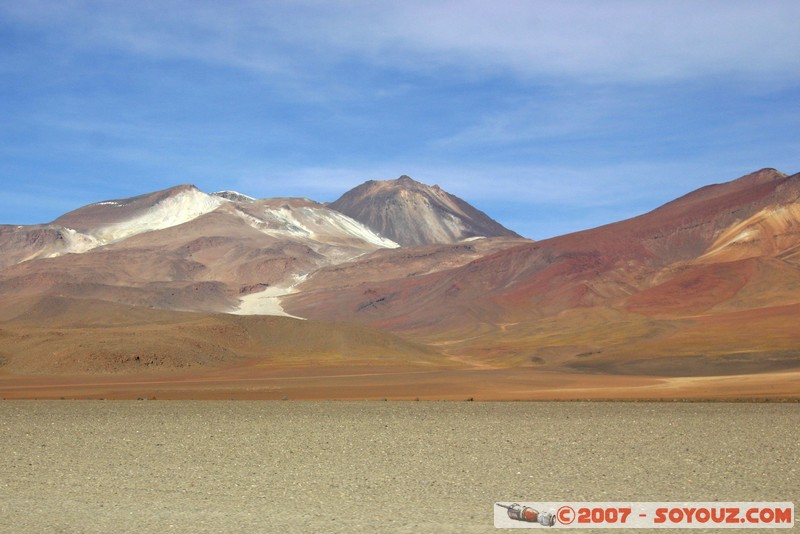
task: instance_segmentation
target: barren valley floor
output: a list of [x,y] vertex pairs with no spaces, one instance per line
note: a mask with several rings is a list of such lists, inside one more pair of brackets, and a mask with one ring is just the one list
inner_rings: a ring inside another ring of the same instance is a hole
[[494,501],[800,501],[800,405],[793,403],[424,402],[305,401],[6,401],[0,402],[0,524],[6,532],[493,532]]
[[499,368],[380,365],[302,365],[284,367],[249,364],[241,366],[198,371],[194,370],[157,372],[68,375],[17,375],[0,372],[0,399],[172,399],[327,400],[588,400],[800,400],[800,370],[743,375],[676,377],[574,373],[542,370],[536,367]]

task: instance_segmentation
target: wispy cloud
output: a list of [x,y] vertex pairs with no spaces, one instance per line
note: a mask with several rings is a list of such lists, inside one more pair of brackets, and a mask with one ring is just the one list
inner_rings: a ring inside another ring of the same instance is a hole
[[[367,179],[389,179],[404,174],[439,185],[494,215],[515,222],[531,217],[522,232],[540,238],[546,209],[564,216],[563,229],[636,214],[709,182],[727,180],[766,165],[794,173],[800,128],[800,3],[793,0],[634,1],[410,0],[400,2],[299,0],[247,1],[175,0],[128,2],[30,0],[25,2],[0,2],[0,31],[7,30],[8,45],[0,49],[0,112],[5,120],[0,136],[0,172],[26,199],[26,180],[49,180],[52,186],[86,190],[92,201],[158,189],[189,181],[206,190],[235,188],[254,196],[302,195],[326,202]],[[63,205],[54,193],[49,205]]]
[[443,67],[484,72],[506,70],[521,76],[608,82],[647,82],[725,75],[745,79],[800,77],[799,36],[794,27],[800,18],[800,3],[786,0],[764,0],[760,2],[733,0],[646,2],[627,0],[596,1],[580,0],[554,2],[509,0],[490,3],[478,0],[414,1],[399,2],[288,2],[229,2],[177,1],[122,3],[48,2],[8,3],[2,8],[6,15],[33,24],[58,29],[77,44],[90,45],[100,42],[152,57],[189,59],[224,64],[262,74],[309,77],[353,58],[375,65],[411,70]]
[[643,108],[645,103],[632,99],[630,93],[619,89],[595,88],[591,90],[566,87],[540,89],[533,95],[519,95],[499,108],[491,107],[476,110],[472,124],[443,138],[434,140],[431,145],[436,149],[528,143],[583,137],[603,131],[606,136],[614,134],[619,129],[619,123],[632,115],[632,108]]
[[744,76],[787,75],[797,78],[800,60],[794,52],[800,40],[796,35],[789,36],[800,12],[800,5],[790,1],[769,1],[757,4],[743,1],[709,1],[700,3],[688,1],[650,2],[612,1],[521,2],[437,2],[414,5],[393,15],[395,32],[381,24],[374,26],[373,39],[383,43],[399,42],[404,49],[435,54],[440,51],[445,61],[477,62],[483,68],[504,66],[524,75],[566,77],[612,82],[681,79],[727,74]]

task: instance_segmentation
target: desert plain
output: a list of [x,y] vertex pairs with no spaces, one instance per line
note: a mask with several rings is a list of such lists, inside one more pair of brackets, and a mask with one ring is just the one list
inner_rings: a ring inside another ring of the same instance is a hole
[[793,403],[575,402],[277,401],[1,401],[0,414],[0,530],[17,533],[62,532],[493,532],[494,502],[597,501],[751,501],[800,502],[800,405]]
[[307,400],[563,400],[636,400],[797,401],[800,371],[791,371],[743,375],[682,377],[574,374],[541,370],[533,367],[488,369],[482,368],[426,369],[417,367],[360,365],[345,367],[306,366],[302,367],[268,367],[253,364],[216,371],[174,371],[166,373],[67,375],[41,375],[27,376],[0,374],[0,396],[4,399],[108,399]]

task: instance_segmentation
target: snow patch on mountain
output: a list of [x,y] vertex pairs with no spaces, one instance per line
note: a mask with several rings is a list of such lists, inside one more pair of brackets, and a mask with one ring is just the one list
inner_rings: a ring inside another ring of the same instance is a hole
[[304,318],[292,315],[286,312],[282,307],[281,298],[285,296],[297,292],[296,287],[306,279],[307,275],[293,275],[292,282],[288,285],[278,285],[270,287],[260,292],[247,295],[241,298],[239,307],[230,313],[237,315],[259,315],[282,316],[305,320]]
[[380,248],[399,248],[398,244],[388,239],[381,237],[364,225],[345,215],[325,207],[305,206],[297,207],[286,205],[276,208],[266,208],[256,215],[238,210],[239,216],[254,228],[264,233],[278,237],[289,237],[327,242],[354,239],[367,243]]
[[327,223],[345,233],[354,236],[382,248],[399,248],[400,245],[375,233],[364,225],[348,216],[328,209],[323,210],[328,217]]
[[61,233],[66,243],[66,250],[71,253],[82,253],[97,247],[99,244],[98,240],[92,236],[84,234],[73,229],[69,228],[65,228]]
[[97,240],[98,244],[106,244],[121,240],[141,233],[169,228],[188,222],[216,209],[223,203],[221,199],[192,188],[178,193],[163,200],[139,215],[129,220],[98,228],[90,232],[90,236]]
[[87,235],[70,228],[60,228],[58,231],[58,240],[36,251],[28,257],[20,259],[18,263],[40,258],[53,258],[72,253],[82,253],[97,247],[99,243],[94,237]]
[[[173,227],[190,221],[219,207],[223,201],[217,198],[206,194],[196,189],[187,189],[163,200],[144,212],[128,220],[99,227],[87,232],[83,232],[67,227],[60,228],[59,233],[61,237],[57,247],[47,247],[37,252],[27,259],[56,257],[72,253],[84,253],[100,246],[115,242],[141,233]],[[97,205],[106,205],[123,206],[119,202],[107,201]]]

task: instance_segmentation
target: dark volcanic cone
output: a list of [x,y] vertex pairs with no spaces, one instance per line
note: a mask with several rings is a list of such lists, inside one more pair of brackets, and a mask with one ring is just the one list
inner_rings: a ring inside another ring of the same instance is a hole
[[403,246],[455,243],[473,237],[494,237],[501,236],[520,237],[514,232],[507,229],[476,208],[436,186],[428,186],[402,175],[399,179],[386,181],[369,181],[346,193],[334,203],[330,207],[364,224],[371,229]]

